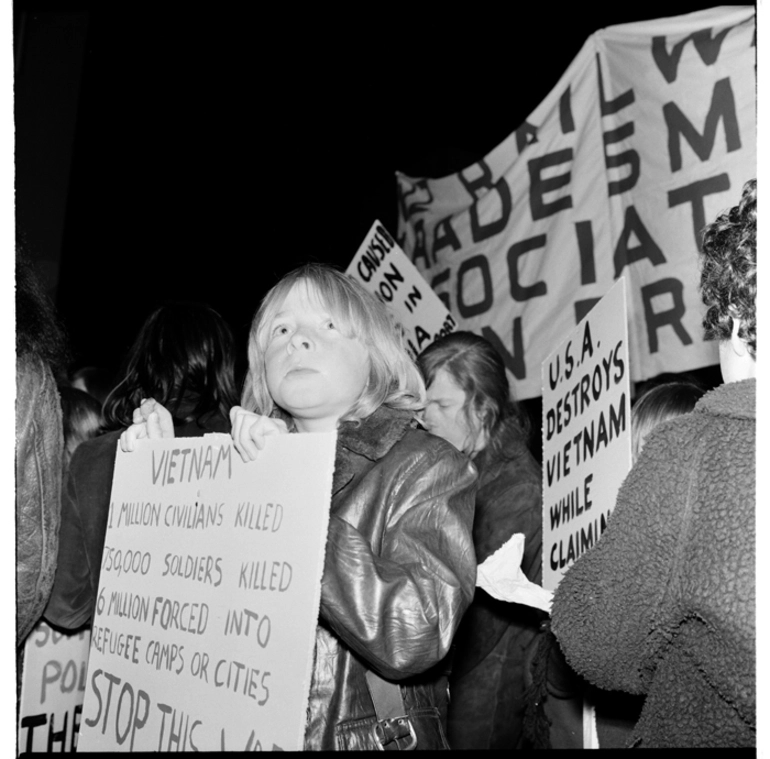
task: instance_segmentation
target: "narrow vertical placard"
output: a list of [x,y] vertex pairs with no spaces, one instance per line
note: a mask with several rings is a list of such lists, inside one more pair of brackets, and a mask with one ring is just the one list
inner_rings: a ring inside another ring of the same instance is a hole
[[388,307],[403,331],[408,352],[414,359],[434,341],[454,330],[456,326],[455,320],[442,301],[430,287],[418,270],[379,221],[375,221],[346,270],[347,274],[353,277]]
[[294,750],[302,749],[327,531],[337,433],[272,436],[256,461],[243,463],[228,434],[139,442],[134,453],[118,451],[91,644],[79,742],[79,750],[163,751]]
[[543,587],[554,591],[563,575],[576,559],[597,542],[605,528],[619,489],[631,466],[630,393],[625,277],[621,278],[579,323],[542,366],[543,410]]

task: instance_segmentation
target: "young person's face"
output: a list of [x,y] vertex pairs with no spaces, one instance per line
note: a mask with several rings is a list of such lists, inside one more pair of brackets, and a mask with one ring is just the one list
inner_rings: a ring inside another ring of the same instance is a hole
[[336,327],[332,315],[325,309],[312,284],[302,279],[292,287],[268,328],[268,340],[265,356],[267,386],[273,401],[290,414],[301,432],[334,430],[341,416],[348,411],[360,396],[367,382],[370,366],[368,350],[357,338],[344,336]]
[[427,389],[426,404],[422,420],[429,432],[445,439],[461,451],[467,452],[476,451],[476,437],[470,426],[464,409],[466,401],[466,393],[443,367],[436,371],[433,381]]

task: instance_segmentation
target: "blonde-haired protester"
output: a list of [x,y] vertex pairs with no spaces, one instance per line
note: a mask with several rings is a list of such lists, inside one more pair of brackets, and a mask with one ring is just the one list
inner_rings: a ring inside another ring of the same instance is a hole
[[63,454],[63,474],[65,478],[73,454],[80,444],[98,436],[102,430],[102,406],[96,398],[85,391],[69,386],[60,386],[58,390],[62,409],[62,418],[64,449]]
[[644,705],[628,744],[637,747],[752,747],[756,745],[755,609],[756,239],[756,180],[746,183],[740,202],[705,228],[702,249],[701,292],[705,307],[705,337],[718,340],[723,384],[703,395],[692,412],[659,424],[650,435],[618,495],[617,504],[602,539],[568,570],[555,592],[552,608],[552,629],[570,666],[598,687],[646,695]]
[[[338,436],[330,519],[304,749],[448,748],[445,736],[447,686],[443,663],[461,617],[473,597],[476,568],[471,532],[477,472],[471,463],[448,443],[420,429],[415,415],[425,403],[424,383],[396,333],[385,307],[352,279],[328,266],[310,263],[286,275],[265,297],[253,321],[249,342],[249,372],[240,406],[231,411],[233,442],[245,461],[254,460],[273,435],[337,430]],[[166,436],[171,432],[167,411],[150,399],[135,411],[135,424],[122,436],[121,447],[130,451],[136,438]],[[402,702],[407,720],[378,722],[374,700],[383,690]]]

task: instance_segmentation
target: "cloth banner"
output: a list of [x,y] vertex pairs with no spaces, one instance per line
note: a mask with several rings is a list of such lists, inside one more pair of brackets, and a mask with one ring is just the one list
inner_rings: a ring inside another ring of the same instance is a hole
[[743,183],[756,176],[756,27],[754,6],[724,6],[676,17],[607,27],[591,35],[550,94],[515,131],[483,159],[457,173],[439,179],[413,178],[397,172],[399,196],[398,242],[464,329],[487,337],[504,356],[516,397],[523,399],[541,396],[540,367],[549,354],[621,275],[628,281],[630,379],[636,383],[664,372],[682,372],[719,363],[716,345],[703,341],[698,254],[702,227],[739,200]]

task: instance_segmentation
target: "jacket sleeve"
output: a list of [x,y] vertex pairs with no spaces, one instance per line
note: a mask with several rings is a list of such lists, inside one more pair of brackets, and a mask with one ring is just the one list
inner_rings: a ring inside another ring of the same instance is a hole
[[570,665],[592,683],[608,690],[622,690],[632,693],[644,693],[655,665],[656,653],[666,633],[664,626],[667,589],[677,561],[687,560],[678,549],[686,509],[690,467],[685,460],[692,457],[692,449],[674,436],[665,437],[657,430],[648,439],[640,457],[620,488],[615,509],[609,517],[607,529],[593,548],[582,555],[566,573],[555,591],[551,612],[552,628]]
[[84,529],[78,505],[75,484],[71,476],[66,478],[62,493],[62,519],[60,535],[60,552],[52,592],[43,616],[52,625],[70,630],[78,629],[90,620],[95,602],[97,589],[94,585],[89,566],[84,536]]
[[396,472],[386,478],[387,484],[379,493],[377,506],[385,522],[380,545],[371,545],[364,535],[339,516],[331,516],[322,589],[321,616],[342,640],[383,677],[395,680],[421,673],[445,658],[460,619],[472,599],[476,580],[476,564],[471,532],[477,475],[472,463],[444,442],[434,438],[429,446],[395,459]]
[[[524,533],[525,539],[521,569],[531,582],[541,585],[542,525],[542,501],[540,481],[533,466],[517,467],[512,463],[507,474],[491,484],[491,492],[483,501],[480,492],[476,503],[477,512],[474,524],[474,542],[479,565],[488,558],[516,533]],[[472,670],[491,653],[502,637],[510,628],[514,628],[519,643],[523,648],[534,636],[546,614],[534,608],[493,598],[481,588],[477,588],[473,603],[465,615],[455,640],[456,648],[453,664],[453,674],[457,679]]]
[[57,558],[59,529],[63,438],[60,401],[53,375],[41,359],[25,355],[17,362],[16,435],[16,580],[17,602],[17,645],[21,645],[42,614],[52,587]]
[[524,552],[521,565],[522,571],[531,582],[541,585],[542,571],[542,493],[540,481],[530,477],[518,478],[514,476],[483,505],[487,513],[485,519],[478,520],[474,528],[474,536],[479,564],[491,556],[516,533],[523,533],[525,537]]
[[92,619],[99,587],[100,570],[110,505],[112,479],[117,449],[117,433],[108,433],[77,446],[62,488],[62,520],[59,541],[59,557],[52,591],[44,616],[49,623],[68,630],[77,630]]

